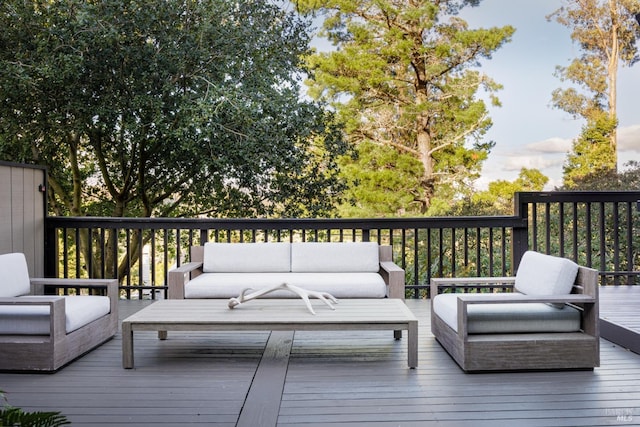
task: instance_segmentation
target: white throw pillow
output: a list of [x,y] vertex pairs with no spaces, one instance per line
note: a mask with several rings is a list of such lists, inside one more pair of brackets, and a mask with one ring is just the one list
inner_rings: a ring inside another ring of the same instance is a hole
[[203,272],[227,272],[238,273],[261,272],[286,272],[290,271],[290,243],[286,242],[262,243],[220,243],[208,242],[204,246]]
[[545,295],[563,295],[571,293],[572,288],[579,268],[577,264],[568,259],[539,253],[532,251],[526,251],[522,258],[515,279],[515,289],[523,294],[544,296]]

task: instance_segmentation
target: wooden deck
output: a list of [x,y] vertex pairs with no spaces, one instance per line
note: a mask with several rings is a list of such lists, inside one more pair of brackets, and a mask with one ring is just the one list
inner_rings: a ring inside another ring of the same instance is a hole
[[[5,391],[10,404],[29,410],[57,410],[66,415],[75,426],[178,426],[189,425],[228,426],[332,426],[583,426],[640,424],[640,356],[604,339],[601,344],[601,367],[591,371],[517,373],[464,374],[431,336],[429,321],[429,300],[408,300],[407,304],[419,319],[419,367],[413,371],[407,368],[407,347],[404,341],[394,341],[389,331],[296,332],[294,336],[286,332],[224,332],[172,333],[167,341],[158,340],[155,333],[139,332],[136,336],[136,370],[123,370],[120,335],[54,374],[18,374],[0,373],[0,389]],[[145,301],[121,301],[121,314],[123,318],[141,308]]]

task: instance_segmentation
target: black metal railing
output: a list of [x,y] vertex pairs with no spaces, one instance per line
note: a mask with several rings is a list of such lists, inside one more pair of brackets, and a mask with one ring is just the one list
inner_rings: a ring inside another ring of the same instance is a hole
[[600,271],[602,284],[640,284],[640,192],[529,192],[515,194],[516,215],[527,221],[528,235],[528,247],[534,250],[570,258],[582,265],[592,267]]
[[405,269],[407,297],[417,298],[428,297],[428,285],[431,277],[496,276],[511,275],[524,251],[531,249],[571,258],[582,264],[596,268],[601,272],[603,284],[637,284],[640,272],[640,214],[637,207],[640,192],[608,193],[520,193],[516,195],[515,216],[364,219],[207,219],[48,217],[45,221],[45,274],[58,277],[116,277],[120,280],[123,296],[127,298],[159,298],[166,289],[167,271],[188,260],[189,247],[209,241],[243,242],[252,241],[372,241],[392,245],[395,262]]

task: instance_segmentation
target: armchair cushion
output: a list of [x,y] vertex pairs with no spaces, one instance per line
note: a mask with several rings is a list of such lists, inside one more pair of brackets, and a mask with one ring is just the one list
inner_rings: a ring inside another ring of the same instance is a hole
[[290,271],[290,258],[291,244],[287,242],[276,242],[267,244],[263,243],[251,243],[235,244],[208,242],[204,246],[203,273],[245,273],[268,272],[286,272]]
[[0,272],[2,272],[2,283],[0,287],[0,297],[13,297],[23,295],[28,295],[30,292],[30,279],[26,259],[23,253],[9,253],[0,256]]
[[[469,334],[514,333],[570,332],[578,332],[581,327],[581,317],[579,311],[569,306],[557,308],[544,303],[503,303],[499,304],[468,304],[467,330]],[[458,332],[458,314],[457,295],[453,293],[437,295],[433,302],[433,309],[436,314],[455,331]],[[464,296],[474,298],[469,293]],[[482,298],[488,295],[482,293]]]
[[293,243],[291,251],[291,271],[307,273],[312,272],[335,272],[339,273],[352,272],[365,272],[376,273],[380,270],[379,257],[379,248],[377,242],[343,242],[325,243],[307,242],[305,243]]
[[531,251],[526,251],[522,258],[515,277],[515,288],[518,292],[529,295],[563,295],[571,293],[572,288],[575,281],[579,266],[569,259],[562,258]]
[[[50,324],[49,305],[9,305],[0,307],[0,335],[50,335]],[[66,333],[70,333],[110,313],[110,301],[108,297],[102,296],[24,296],[25,299],[47,301],[57,298],[65,298]]]

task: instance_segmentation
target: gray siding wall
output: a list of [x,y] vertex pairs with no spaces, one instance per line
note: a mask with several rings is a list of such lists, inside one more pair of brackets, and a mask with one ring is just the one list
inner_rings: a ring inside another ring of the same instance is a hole
[[10,163],[0,162],[0,253],[23,252],[26,257],[31,277],[43,277],[44,271],[44,239],[45,193],[39,190],[39,185],[46,185],[46,169],[37,167]]

